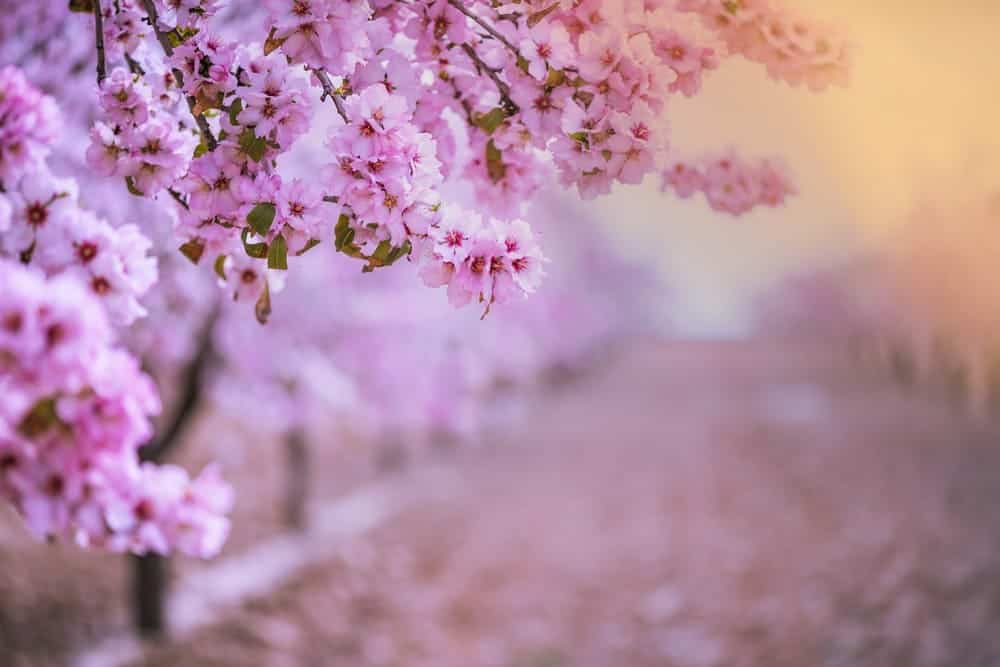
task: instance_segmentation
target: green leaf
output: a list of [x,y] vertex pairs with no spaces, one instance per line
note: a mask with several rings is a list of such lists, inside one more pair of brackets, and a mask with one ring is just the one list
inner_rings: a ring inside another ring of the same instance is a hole
[[204,243],[198,239],[193,239],[179,247],[180,252],[192,262],[197,265],[200,261],[203,255],[205,248]]
[[136,196],[140,197],[144,197],[146,195],[136,187],[134,179],[130,176],[126,176],[125,179],[126,185],[129,193]]
[[214,271],[222,280],[226,280],[225,266],[225,262],[228,256],[225,255],[218,255],[214,263]]
[[389,240],[382,240],[371,255],[370,259],[372,266],[385,266],[388,260],[389,255],[393,248]]
[[247,128],[240,134],[239,141],[239,145],[244,152],[252,159],[256,162],[260,162],[264,155],[268,145],[266,139],[258,138],[255,134],[253,128]]
[[252,243],[248,242],[249,232],[250,232],[249,228],[244,228],[241,233],[241,237],[246,254],[250,257],[258,259],[261,259],[266,257],[268,253],[268,248],[266,243]]
[[350,217],[346,214],[341,214],[335,227],[335,246],[336,250],[341,251],[346,245],[350,244],[354,237],[354,231],[350,226]]
[[209,149],[207,144],[202,137],[202,139],[196,147],[193,153],[193,157],[197,158],[207,153]]
[[276,39],[275,36],[276,32],[275,28],[272,28],[264,43],[264,54],[268,55],[275,50],[281,47],[285,40],[286,39]]
[[403,245],[395,248],[389,253],[387,264],[391,265],[401,258],[410,254],[412,250],[412,243],[408,240],[403,243]]
[[493,182],[495,183],[503,179],[506,173],[506,168],[502,160],[502,153],[491,139],[487,144],[486,149],[487,172]]
[[178,27],[164,34],[165,36],[171,45],[171,46],[175,48],[198,33],[198,29],[192,28]]
[[93,0],[70,0],[68,4],[68,8],[70,12],[91,13],[94,11]]
[[271,314],[271,302],[269,290],[269,285],[265,279],[264,289],[257,301],[255,305],[255,314],[256,318],[260,324],[266,324]]
[[545,84],[548,88],[554,88],[559,86],[566,81],[566,77],[565,72],[562,70],[550,69]]
[[279,270],[287,270],[287,244],[284,236],[280,234],[273,239],[268,250],[268,268]]
[[295,253],[295,256],[302,256],[310,250],[320,244],[320,240],[311,238],[302,249]]
[[241,98],[236,98],[232,103],[228,109],[230,122],[234,125],[238,125],[238,117],[243,109],[243,104]]
[[276,207],[274,203],[264,202],[256,205],[247,216],[247,221],[254,232],[263,237],[268,234],[273,223],[276,213]]
[[488,134],[492,134],[507,118],[507,114],[503,108],[497,107],[484,114],[477,114],[475,121],[475,125],[484,131]]
[[17,427],[20,434],[29,439],[38,437],[60,423],[56,407],[55,400],[50,398],[42,400],[35,404],[30,411],[26,414]]

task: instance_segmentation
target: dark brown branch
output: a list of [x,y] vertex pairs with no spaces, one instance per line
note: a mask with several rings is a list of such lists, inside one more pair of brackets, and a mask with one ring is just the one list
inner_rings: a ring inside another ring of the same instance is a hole
[[509,115],[517,114],[521,110],[510,96],[510,86],[500,78],[496,70],[492,69],[483,61],[474,48],[467,44],[462,44],[461,48],[469,57],[475,65],[479,73],[485,73],[493,82],[501,96],[502,103]]
[[173,55],[173,47],[165,33],[160,30],[158,22],[159,17],[153,0],[143,0],[143,4],[152,28],[157,39],[166,55],[169,57]]
[[[153,0],[143,0],[148,19],[157,39],[168,58],[173,55],[173,47],[167,35],[160,30],[158,23],[159,17]],[[218,144],[203,114],[196,112],[196,101],[192,96],[188,95],[185,100],[209,151],[215,150]],[[179,87],[183,88],[183,74],[178,68],[173,68],[172,71]]]
[[123,56],[129,68],[130,72],[136,75],[143,76],[145,75],[145,71],[141,66],[130,54],[126,52]]
[[462,4],[462,0],[449,0],[449,4],[455,8],[482,28],[490,35],[499,41],[516,56],[521,57],[517,48],[499,32],[480,17],[472,12]]
[[461,106],[464,111],[468,124],[474,126],[475,124],[475,120],[473,116],[473,110],[471,104],[462,95],[461,91],[453,79],[449,78],[447,81],[453,90],[453,97]]
[[106,78],[107,74],[106,54],[103,25],[103,13],[100,0],[93,0],[93,10],[95,21],[95,34],[97,57],[96,72],[98,85],[100,86]]
[[132,598],[133,626],[140,636],[153,639],[163,637],[167,630],[166,607],[166,598],[168,579],[168,559],[155,554],[147,554],[142,556],[130,555],[129,560],[132,571]]
[[189,210],[189,204],[182,197],[177,191],[172,188],[166,188],[171,197],[185,210]]
[[158,461],[179,441],[181,435],[193,416],[202,398],[206,376],[213,357],[212,335],[218,316],[218,309],[213,309],[199,333],[196,353],[185,369],[181,381],[181,391],[180,400],[169,422],[160,430],[155,438],[140,449],[139,453],[141,461]]
[[305,432],[300,428],[295,428],[286,435],[286,467],[284,519],[287,527],[299,531],[304,530],[307,525],[307,511],[309,472],[309,458],[308,445]]
[[347,125],[351,123],[344,106],[343,98],[335,89],[327,72],[320,68],[313,68],[312,71],[320,82],[323,90],[321,97],[321,101],[325,101],[326,98],[330,98],[333,102],[338,113]]

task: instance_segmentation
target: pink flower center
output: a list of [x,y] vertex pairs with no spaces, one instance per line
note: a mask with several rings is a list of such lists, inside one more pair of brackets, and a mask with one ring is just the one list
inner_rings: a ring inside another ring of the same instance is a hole
[[53,474],[46,481],[43,488],[45,493],[54,497],[61,495],[65,487],[65,480],[61,475]]
[[15,312],[6,315],[3,320],[3,326],[4,330],[11,334],[17,334],[21,329],[23,325],[23,317],[21,313]]
[[99,276],[92,279],[91,286],[94,292],[99,295],[103,295],[110,291],[111,287],[110,283],[106,278]]
[[154,517],[155,513],[152,503],[147,499],[141,499],[135,506],[133,510],[135,518],[140,521],[149,521]]
[[40,226],[46,222],[48,216],[48,212],[46,206],[39,202],[33,202],[27,209],[26,214],[29,224],[36,227]]
[[20,462],[16,454],[12,452],[8,452],[1,456],[0,457],[0,471],[7,471],[17,467]]
[[84,242],[77,245],[77,255],[81,262],[85,264],[89,263],[96,257],[98,250],[96,244],[89,242]]
[[57,323],[49,326],[46,330],[46,342],[49,347],[53,347],[60,343],[65,336],[65,331],[62,325]]

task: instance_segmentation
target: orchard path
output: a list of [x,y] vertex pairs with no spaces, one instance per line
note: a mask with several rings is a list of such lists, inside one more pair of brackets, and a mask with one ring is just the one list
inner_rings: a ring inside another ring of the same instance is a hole
[[179,644],[156,647],[138,664],[163,667],[175,665],[474,667],[551,667],[927,665],[993,666],[1000,663],[1000,445],[994,427],[963,418],[939,399],[903,394],[877,373],[859,374],[843,357],[805,346],[756,344],[639,342],[580,379],[533,395],[524,422],[448,459],[457,479],[448,492],[419,495],[399,515],[321,563],[307,567],[272,594],[248,602]]
[[142,665],[352,665],[547,667],[914,665],[1000,665],[1000,444],[989,426],[961,418],[940,400],[904,395],[878,376],[860,377],[843,358],[802,346],[642,343],[619,355],[586,378],[536,396],[524,424],[483,447],[454,455],[460,481],[447,496],[413,504],[397,517],[339,555],[304,571],[274,594],[252,601],[183,644],[152,651]]

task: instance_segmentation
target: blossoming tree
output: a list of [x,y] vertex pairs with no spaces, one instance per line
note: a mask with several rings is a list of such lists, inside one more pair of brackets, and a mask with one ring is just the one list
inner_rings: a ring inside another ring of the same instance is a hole
[[[217,275],[227,297],[250,304],[260,322],[286,317],[277,303],[284,272],[294,276],[313,247],[325,242],[369,272],[406,260],[427,286],[445,287],[451,305],[478,304],[481,315],[539,289],[546,261],[539,237],[522,216],[522,208],[552,176],[589,198],[658,174],[665,189],[683,197],[700,193],[718,211],[738,215],[758,205],[778,206],[794,189],[779,162],[726,157],[683,159],[668,149],[666,108],[671,95],[696,96],[704,76],[730,56],[762,63],[773,78],[818,89],[845,78],[849,54],[843,38],[763,0],[556,0],[505,2],[474,0],[276,0],[227,4],[219,0],[70,0],[45,0],[19,4],[0,16],[0,53],[7,62],[42,61],[43,67],[0,68],[0,489],[35,533],[120,551],[214,555],[225,538],[231,493],[211,467],[193,480],[180,468],[140,461],[139,448],[149,437],[158,400],[149,378],[114,334],[143,316],[157,278],[156,256],[173,248]],[[87,136],[86,167],[117,187],[118,197],[142,199],[173,220],[172,229],[145,233],[123,220],[107,220],[85,205],[72,171],[63,175],[51,152],[60,126],[56,104],[37,87],[57,85],[95,96],[100,112]],[[325,157],[313,170],[296,170],[302,152],[320,146]],[[474,208],[447,193],[456,186],[470,191]],[[96,81],[83,86],[71,74],[96,70]]]

